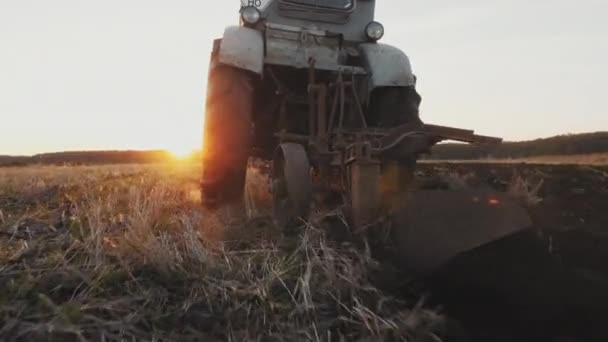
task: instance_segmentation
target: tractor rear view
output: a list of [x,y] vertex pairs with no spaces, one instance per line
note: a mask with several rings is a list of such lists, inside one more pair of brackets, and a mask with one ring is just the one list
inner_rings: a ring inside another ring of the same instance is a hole
[[498,144],[500,139],[476,135],[473,131],[425,124],[419,118],[420,97],[416,89],[416,80],[408,58],[400,49],[378,42],[384,34],[383,25],[374,20],[375,0],[257,0],[241,2],[240,25],[228,27],[222,38],[215,41],[210,63],[206,113],[201,190],[203,205],[219,210],[238,206],[242,203],[248,159],[255,156],[272,162],[273,217],[276,224],[286,228],[296,226],[306,219],[313,207],[344,208],[351,226],[361,228],[371,224],[380,217],[390,217],[399,222],[392,231],[405,267],[423,273],[431,273],[458,255],[527,229],[531,224],[525,211],[506,197],[487,190],[419,190],[414,187],[417,160],[434,145],[446,139],[477,144]]

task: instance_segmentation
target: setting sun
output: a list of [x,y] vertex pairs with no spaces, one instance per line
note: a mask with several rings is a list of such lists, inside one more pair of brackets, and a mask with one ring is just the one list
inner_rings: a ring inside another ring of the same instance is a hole
[[184,159],[189,157],[194,153],[196,149],[195,147],[187,146],[179,146],[175,147],[171,147],[168,151],[172,154],[171,155],[177,159]]
[[193,154],[201,149],[202,133],[200,128],[201,114],[193,115],[179,124],[174,124],[164,137],[161,145],[163,149],[167,151],[176,159],[182,160],[190,158]]

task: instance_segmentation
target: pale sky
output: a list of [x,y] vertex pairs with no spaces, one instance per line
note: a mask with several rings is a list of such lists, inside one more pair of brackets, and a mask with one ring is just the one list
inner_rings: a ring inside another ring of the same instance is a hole
[[[206,72],[212,39],[221,36],[224,26],[238,22],[239,0],[0,0],[0,154],[31,154],[50,151],[100,149],[194,149],[200,145]],[[511,140],[528,139],[566,133],[608,130],[607,89],[608,73],[608,0],[460,0],[378,0],[377,19],[385,25],[386,35],[382,42],[398,46],[409,55],[419,80],[419,90],[423,97],[422,116],[426,122],[476,129],[479,133],[501,136]]]

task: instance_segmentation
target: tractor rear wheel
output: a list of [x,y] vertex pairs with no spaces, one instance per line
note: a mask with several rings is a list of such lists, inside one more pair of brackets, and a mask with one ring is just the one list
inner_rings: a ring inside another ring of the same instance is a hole
[[[416,156],[404,158],[400,157],[383,161],[379,164],[366,162],[353,164],[349,167],[350,197],[349,201],[350,211],[350,220],[356,227],[363,227],[372,223],[380,217],[391,217],[402,209],[404,205],[408,200],[413,179],[416,162]],[[420,125],[419,110],[421,99],[414,87],[383,87],[373,91],[368,109],[367,121],[370,127],[384,128],[388,129],[407,124]]]
[[[406,124],[419,125],[423,124],[419,116],[419,107],[421,103],[421,98],[414,87],[387,87],[374,90],[372,94],[370,105],[370,110],[372,125],[376,127],[391,128]],[[390,216],[394,213],[400,211],[402,207],[408,200],[414,176],[417,155],[410,158],[383,163],[380,172],[380,199],[381,211]]]
[[237,208],[241,206],[243,198],[248,159],[250,154],[252,134],[253,89],[251,76],[245,71],[222,65],[214,65],[213,61],[209,76],[206,104],[206,109],[204,133],[204,143],[202,157],[203,168],[201,182],[201,199],[204,206],[208,208],[213,208],[236,204]]
[[370,103],[370,116],[368,119],[371,127],[390,128],[405,124],[422,124],[419,115],[419,109],[422,99],[414,87],[386,87],[374,90],[371,96]]

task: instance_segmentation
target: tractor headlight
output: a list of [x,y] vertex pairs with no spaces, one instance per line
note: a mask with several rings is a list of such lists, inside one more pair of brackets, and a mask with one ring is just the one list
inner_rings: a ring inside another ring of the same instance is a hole
[[256,7],[252,6],[247,6],[242,8],[241,13],[241,17],[244,23],[249,25],[253,25],[259,22],[261,18],[261,14],[260,12]]
[[383,37],[384,33],[384,28],[382,24],[378,22],[372,22],[367,25],[366,30],[366,34],[369,39],[375,41],[379,40]]

